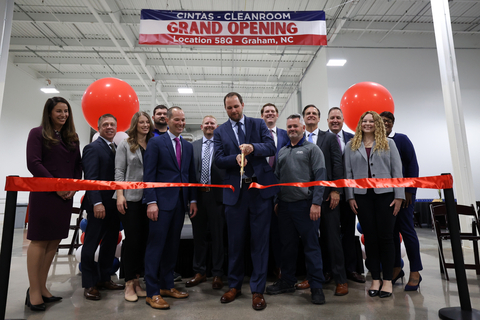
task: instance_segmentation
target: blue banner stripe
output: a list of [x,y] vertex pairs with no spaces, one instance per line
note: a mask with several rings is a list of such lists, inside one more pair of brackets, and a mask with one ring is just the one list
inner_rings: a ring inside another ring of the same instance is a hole
[[246,21],[244,22],[253,21],[314,21],[325,20],[325,11],[305,11],[301,12],[279,11],[195,11],[173,11],[161,10],[141,9],[141,20],[193,20],[216,21]]

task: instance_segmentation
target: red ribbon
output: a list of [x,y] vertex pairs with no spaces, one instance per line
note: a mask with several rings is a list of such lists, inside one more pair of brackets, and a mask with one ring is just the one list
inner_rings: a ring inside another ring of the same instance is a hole
[[28,178],[7,176],[6,180],[5,191],[18,191],[49,192],[60,191],[83,190],[115,190],[138,189],[150,188],[169,187],[209,187],[230,188],[233,192],[235,188],[231,185],[216,185],[192,183],[172,183],[150,182],[122,182],[110,181],[88,180],[75,179],[53,178]]
[[387,179],[373,178],[355,179],[357,180],[349,179],[341,179],[333,181],[316,181],[300,183],[284,183],[264,186],[257,183],[251,183],[249,188],[254,188],[263,189],[276,186],[285,186],[302,187],[321,186],[341,188],[345,187],[362,188],[379,188],[402,187],[427,188],[428,189],[448,189],[453,188],[453,179],[451,175],[440,175],[442,176],[437,176],[413,178],[393,178]]
[[[189,183],[172,183],[150,182],[123,182],[54,178],[28,178],[8,176],[6,179],[5,191],[20,191],[43,192],[65,191],[76,190],[116,190],[137,189],[167,187],[208,187],[229,188],[234,191],[233,185],[220,185]],[[345,187],[364,188],[412,187],[418,188],[439,189],[448,189],[453,188],[453,179],[451,175],[436,176],[415,178],[403,178],[381,179],[373,178],[352,180],[354,179],[344,179],[333,181],[318,181],[299,183],[284,183],[264,186],[256,183],[251,183],[249,188],[254,188],[263,189],[276,186],[287,186],[302,187],[321,186],[341,188]]]

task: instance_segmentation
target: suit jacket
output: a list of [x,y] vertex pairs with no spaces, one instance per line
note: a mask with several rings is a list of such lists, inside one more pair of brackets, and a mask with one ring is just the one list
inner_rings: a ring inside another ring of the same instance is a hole
[[[325,165],[327,173],[327,180],[332,181],[344,178],[344,170],[342,158],[342,153],[335,134],[328,132],[318,130],[318,136],[316,144],[319,146],[323,153],[325,160]],[[342,194],[343,192],[343,188],[336,188],[326,187],[324,194],[324,199],[327,199],[331,191],[336,191]]]
[[[400,156],[394,142],[390,139],[388,139],[389,147],[391,149],[384,151],[373,151],[375,145],[375,141],[372,147],[372,151],[370,154],[370,169],[372,178],[402,178],[402,165]],[[346,179],[359,179],[368,178],[368,165],[366,149],[363,142],[358,150],[354,151],[351,150],[351,140],[345,148],[345,157]],[[404,188],[374,188],[375,193],[380,194],[394,191],[396,199],[405,199]],[[366,194],[368,189],[351,188],[347,188],[347,200],[354,199],[354,194]]]
[[[193,147],[194,159],[196,170],[196,178],[198,182],[200,182],[202,167],[202,155],[203,141],[203,137],[192,143]],[[215,163],[215,158],[212,154],[211,173],[210,171],[211,184],[222,184],[225,173],[225,169],[220,169]],[[217,202],[223,203],[223,192],[222,188],[213,188],[212,191]]]
[[286,130],[282,129],[281,129],[277,127],[277,146],[276,157],[278,157],[278,153],[282,147],[286,146],[290,141],[290,138],[289,138]]
[[[122,181],[143,182],[143,156],[139,147],[134,153],[131,152],[129,143],[125,139],[117,147],[115,159],[115,181]],[[127,201],[140,201],[143,197],[143,189],[129,189],[122,191]],[[116,198],[116,194],[115,192],[114,198]]]
[[[84,167],[84,178],[87,180],[93,180],[114,181],[114,171],[115,167],[114,163],[115,159],[115,155],[112,151],[107,143],[100,137],[84,147],[82,160]],[[106,209],[111,208],[116,208],[116,201],[112,197],[114,193],[114,190],[92,190],[86,191],[86,195],[83,201],[88,200],[83,207],[88,211],[93,211],[93,205],[100,202],[104,205]],[[108,210],[106,210],[106,211],[108,215]]]
[[346,132],[342,130],[345,144],[346,145],[354,136],[355,135],[348,132]]
[[[398,133],[395,133],[392,139],[393,139],[395,143],[401,158],[402,164],[402,169],[403,177],[419,177],[419,168],[414,147],[412,143],[406,135]],[[405,188],[405,191],[416,195],[417,188]]]
[[[229,120],[214,130],[215,162],[219,168],[227,170],[224,177],[224,184],[232,184],[236,190],[232,193],[231,189],[224,189],[223,197],[224,204],[229,205],[236,205],[240,194],[239,185],[240,187],[240,168],[236,160],[237,155],[241,153],[239,147],[237,140]],[[254,152],[246,157],[248,164],[252,167],[259,184],[265,185],[276,184],[277,180],[272,169],[265,158],[275,154],[276,150],[274,142],[263,119],[250,118],[245,116],[245,143],[254,145]],[[259,191],[263,199],[273,197],[278,191],[279,187],[273,187],[264,189]]]
[[[144,182],[196,183],[195,167],[193,159],[193,145],[180,137],[182,149],[181,156],[181,169],[178,165],[175,152],[169,134],[168,133],[153,138],[149,140],[144,159]],[[165,187],[167,188],[144,189],[144,203],[156,202],[160,210],[170,211],[174,209],[177,203],[179,195],[179,187]],[[197,199],[196,194],[196,188],[190,187],[182,187],[184,205],[185,209],[190,201]]]

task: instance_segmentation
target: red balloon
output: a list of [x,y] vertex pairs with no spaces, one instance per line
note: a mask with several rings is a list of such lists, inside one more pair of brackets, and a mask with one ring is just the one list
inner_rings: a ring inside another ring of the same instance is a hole
[[344,116],[345,124],[353,131],[355,131],[359,120],[362,114],[367,111],[374,111],[380,114],[382,111],[388,111],[394,114],[394,101],[389,91],[383,86],[374,82],[361,82],[351,86],[344,94],[339,104]]
[[128,129],[133,115],[139,111],[139,100],[133,88],[126,82],[116,78],[103,78],[92,83],[86,90],[82,98],[82,110],[87,123],[95,130],[97,130],[99,117],[107,113],[114,115],[117,120],[117,131],[124,131]]
[[83,244],[84,244],[85,233],[84,231],[81,235],[80,240],[82,245]]
[[364,236],[364,234],[362,234],[361,237],[361,242],[364,246],[365,245]]
[[399,233],[400,244],[403,240],[403,238],[401,233]]

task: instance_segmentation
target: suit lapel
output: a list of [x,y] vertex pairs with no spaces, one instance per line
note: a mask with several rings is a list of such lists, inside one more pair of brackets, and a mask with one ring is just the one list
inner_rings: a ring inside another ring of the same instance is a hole
[[137,157],[139,158],[141,163],[143,164],[143,159],[142,154],[140,148],[141,147],[137,148],[136,152],[135,152]]
[[237,149],[240,150],[238,147],[238,141],[233,130],[230,120],[226,120],[228,121],[224,124],[226,124],[226,128],[225,129],[228,135],[231,139],[233,142],[236,147],[237,145]]
[[362,156],[367,162],[368,164],[368,160],[366,150],[363,142],[362,142],[360,147],[359,150],[359,151]]
[[109,146],[102,138],[98,137],[97,140],[99,140],[99,143],[102,149],[106,152],[108,156],[112,156],[113,154],[112,150]]
[[322,146],[324,141],[325,133],[319,130],[318,131],[317,144],[321,149],[321,145]]
[[200,168],[201,171],[202,150],[203,146],[203,137],[198,140],[196,140],[200,142],[194,143],[194,152],[196,168]]
[[[244,126],[245,134],[246,138],[245,143],[249,143],[250,139],[251,133],[253,130],[251,130],[253,125],[253,120],[245,116],[245,122],[244,120],[245,125]],[[247,131],[247,126],[250,129],[248,130]]]
[[178,169],[179,169],[175,151],[173,147],[173,142],[172,142],[168,133],[166,133],[166,136],[164,140],[166,147],[169,151],[169,153],[172,158],[172,160],[177,168]]

